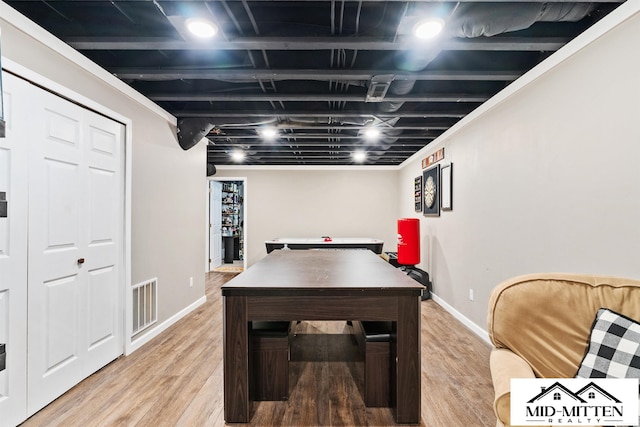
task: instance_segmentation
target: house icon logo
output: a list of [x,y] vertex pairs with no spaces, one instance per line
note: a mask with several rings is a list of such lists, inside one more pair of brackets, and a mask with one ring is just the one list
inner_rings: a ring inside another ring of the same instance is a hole
[[511,384],[511,424],[515,426],[520,425],[572,425],[587,426],[592,425],[625,426],[638,425],[639,397],[638,379],[594,379],[573,378],[569,379],[512,379]]
[[563,385],[558,382],[547,388],[543,387],[540,393],[527,402],[530,404],[545,401],[550,396],[552,396],[553,401],[564,400],[564,401],[571,400],[582,404],[593,403],[607,403],[615,403],[620,405],[621,401],[592,381],[576,392],[572,392]]

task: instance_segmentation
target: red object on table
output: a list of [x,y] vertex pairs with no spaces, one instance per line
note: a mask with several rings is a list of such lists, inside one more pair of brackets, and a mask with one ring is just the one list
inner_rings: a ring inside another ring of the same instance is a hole
[[420,263],[420,224],[419,219],[413,218],[402,218],[397,220],[398,246],[398,263],[401,265],[415,265]]

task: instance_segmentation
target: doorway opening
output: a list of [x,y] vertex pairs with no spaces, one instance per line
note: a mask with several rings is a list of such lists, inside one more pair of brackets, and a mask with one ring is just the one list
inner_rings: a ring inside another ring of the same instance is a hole
[[208,223],[208,246],[207,271],[230,272],[242,272],[246,267],[246,178],[217,178],[209,180]]

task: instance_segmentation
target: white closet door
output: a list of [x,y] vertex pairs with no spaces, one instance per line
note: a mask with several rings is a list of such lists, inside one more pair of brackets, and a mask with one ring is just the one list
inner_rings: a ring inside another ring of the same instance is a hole
[[122,353],[123,328],[122,267],[123,180],[122,167],[123,126],[80,107],[59,97],[34,87],[39,101],[32,104],[29,173],[28,364],[28,414],[33,414],[87,376]]
[[3,93],[6,128],[6,138],[0,138],[0,192],[6,202],[7,209],[6,216],[0,213],[0,344],[6,344],[6,369],[0,372],[0,426],[14,426],[26,419],[27,407],[26,399],[27,329],[27,190],[28,169],[27,152],[28,134],[24,131],[29,128],[29,100],[22,93],[29,83],[3,72]]
[[124,284],[123,251],[124,192],[123,156],[124,126],[112,120],[85,110],[84,126],[86,138],[86,167],[87,177],[83,193],[87,195],[84,213],[88,215],[85,240],[83,244],[87,247],[84,267],[88,275],[87,282],[87,312],[88,340],[86,344],[89,357],[86,375],[91,374],[119,356],[123,352],[124,313],[123,282]]

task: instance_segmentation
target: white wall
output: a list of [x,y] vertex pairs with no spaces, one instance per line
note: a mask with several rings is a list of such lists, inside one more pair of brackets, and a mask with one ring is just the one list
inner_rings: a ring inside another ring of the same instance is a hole
[[[492,288],[503,280],[516,275],[534,272],[571,272],[640,278],[640,128],[638,124],[640,117],[640,56],[636,47],[640,36],[640,2],[629,1],[577,40],[552,56],[536,70],[516,82],[406,164],[400,172],[401,215],[412,216],[413,179],[422,173],[420,160],[440,147],[445,146],[445,158],[442,164],[453,163],[453,211],[442,212],[439,218],[421,216],[423,265],[432,275],[435,293],[464,316],[485,330],[488,298]],[[469,301],[469,288],[475,291],[474,301]]]
[[247,177],[245,206],[247,210],[246,236],[247,264],[251,265],[266,255],[264,241],[279,237],[318,237],[326,235],[334,237],[367,237],[385,240],[385,250],[396,250],[396,224],[398,209],[397,193],[398,183],[398,174],[396,170],[382,169],[289,169],[285,170],[267,169],[218,167],[217,174],[212,178],[235,177]]
[[[205,205],[202,200],[206,190],[205,173],[206,155],[204,146],[200,145],[186,152],[181,149],[176,140],[175,119],[66,45],[20,15],[5,4],[0,2],[0,27],[2,31],[2,56],[127,118],[132,121],[132,140],[130,144],[132,157],[131,284],[157,277],[159,285],[159,322],[164,321],[204,297],[204,275],[202,263],[205,240],[202,225],[205,221]],[[189,277],[194,277],[194,287],[189,287]]]

